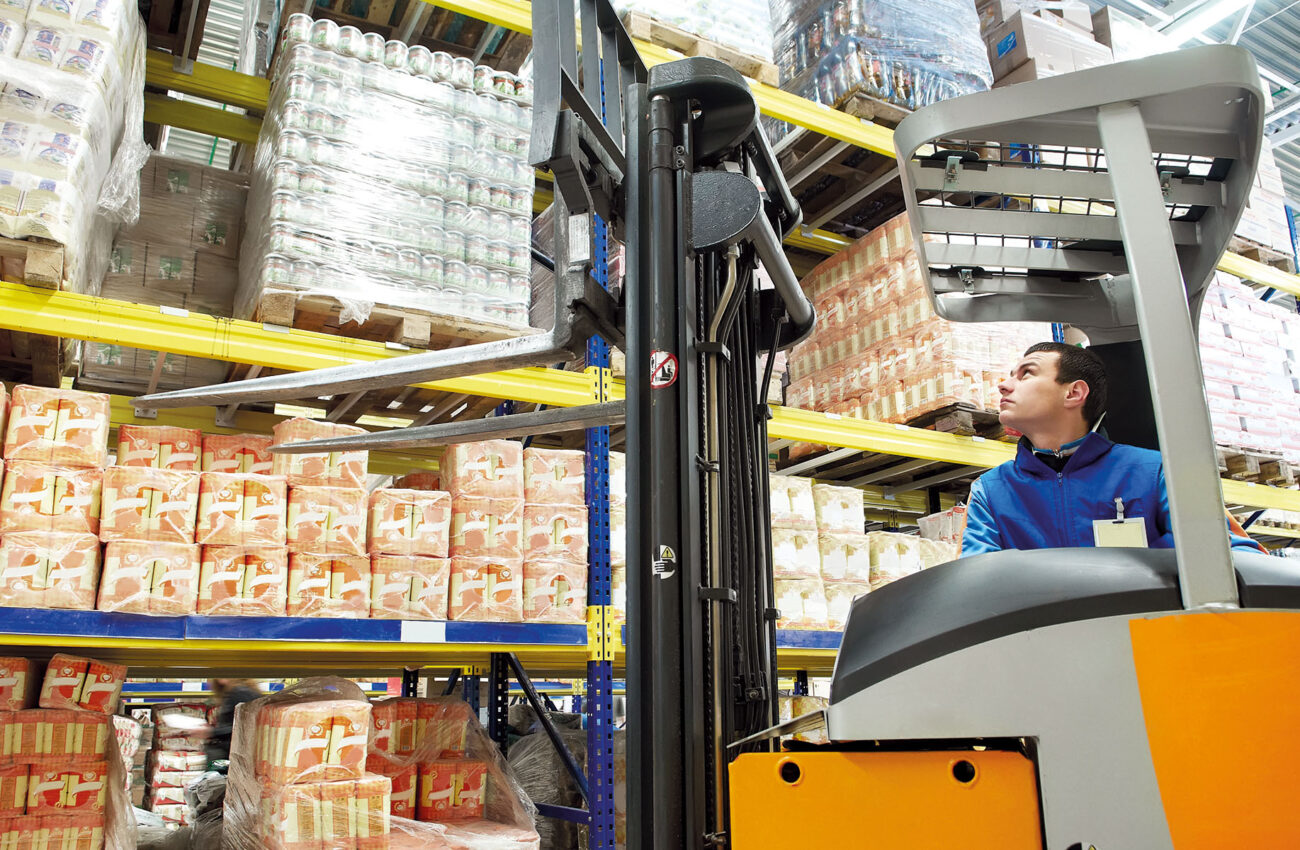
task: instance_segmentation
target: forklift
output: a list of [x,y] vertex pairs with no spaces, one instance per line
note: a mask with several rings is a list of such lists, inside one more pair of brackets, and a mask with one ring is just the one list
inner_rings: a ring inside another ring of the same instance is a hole
[[[1088,549],[989,553],[932,568],[872,592],[854,602],[835,667],[828,710],[778,725],[776,638],[764,388],[776,354],[812,333],[816,316],[780,246],[801,218],[763,129],[749,82],[722,62],[696,57],[646,68],[608,0],[533,0],[535,112],[529,159],[555,177],[553,256],[556,294],[553,326],[536,336],[141,397],[139,407],[215,406],[356,392],[573,359],[598,335],[627,352],[626,400],[279,446],[281,452],[387,449],[625,424],[628,468],[628,846],[637,850],[794,847],[1170,848],[1300,846],[1300,821],[1287,768],[1300,754],[1300,578],[1277,558],[1229,552],[1194,330],[1205,288],[1245,203],[1262,137],[1263,100],[1253,59],[1237,47],[1204,47],[959,98],[916,111],[894,133],[914,240],[936,313],[952,321],[1067,321],[1084,331],[1108,365],[1122,417],[1107,423],[1118,440],[1164,450],[1176,550]],[[606,291],[591,276],[604,235],[624,244],[628,263],[622,291]],[[829,745],[781,745],[784,735],[820,725]]]

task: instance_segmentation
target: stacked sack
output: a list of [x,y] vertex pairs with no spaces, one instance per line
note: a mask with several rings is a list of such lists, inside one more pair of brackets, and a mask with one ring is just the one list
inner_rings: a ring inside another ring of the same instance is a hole
[[190,825],[190,812],[185,799],[185,788],[203,775],[207,765],[204,743],[210,727],[211,706],[201,703],[171,703],[152,706],[153,743],[145,763],[146,790],[144,808],[160,816],[166,825]]
[[[288,564],[287,613],[291,616],[367,618],[370,611],[371,572],[367,541],[367,452],[363,451],[273,455],[273,472],[288,482],[287,542],[289,551]],[[281,422],[274,427],[274,445],[366,433],[359,427],[299,418]]]
[[370,616],[376,618],[415,620],[443,620],[447,618],[451,563],[448,556],[452,503],[450,494],[438,489],[436,476],[414,473],[396,481],[392,489],[376,489],[370,493],[369,508],[372,585]]
[[449,620],[482,620],[504,622],[523,622],[523,527],[524,493],[523,452],[521,444],[507,439],[449,445],[442,460],[442,481],[452,495],[452,512],[450,546],[451,559],[448,616]]
[[585,488],[585,452],[540,449],[531,447],[523,450],[524,488],[524,506],[523,619],[528,622],[581,623],[586,622],[588,555],[588,519]]
[[869,564],[865,558],[865,518],[862,491],[854,488],[812,483],[810,479],[773,475],[769,479],[772,519],[774,597],[780,613],[778,628],[807,629],[841,628],[851,600],[868,591]]
[[195,541],[199,499],[201,434],[196,430],[168,427],[143,427],[123,425],[119,429],[117,464],[104,470],[100,539],[104,544],[103,574],[99,592],[99,610],[157,614],[184,615],[196,612],[199,587],[200,550]]
[[933,566],[959,558],[960,542],[948,542],[894,532],[871,532],[867,535],[870,552],[870,586],[873,590],[891,582]]
[[30,708],[34,677],[30,662],[24,659],[0,659],[0,665],[15,682],[0,693],[0,826],[0,841],[6,847],[53,847],[89,850],[134,846],[133,827],[125,790],[126,774],[109,718],[117,706],[126,668],[58,653],[49,662],[38,696],[38,708]]
[[397,698],[374,702],[367,769],[392,779],[391,815],[396,829],[407,819],[438,825],[446,844],[435,842],[434,847],[495,848],[535,848],[539,839],[533,825],[533,814],[524,793],[510,773],[509,768],[468,704],[455,698],[423,699]]
[[106,463],[109,426],[109,399],[107,395],[20,385],[14,389],[4,448],[3,487],[0,491],[0,605],[93,610],[100,569],[99,544],[101,486]]

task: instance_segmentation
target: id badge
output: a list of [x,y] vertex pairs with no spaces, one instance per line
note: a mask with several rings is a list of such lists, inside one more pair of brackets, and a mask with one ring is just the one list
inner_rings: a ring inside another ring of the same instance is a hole
[[1139,517],[1123,519],[1093,520],[1094,542],[1097,547],[1148,548],[1148,542],[1145,521]]

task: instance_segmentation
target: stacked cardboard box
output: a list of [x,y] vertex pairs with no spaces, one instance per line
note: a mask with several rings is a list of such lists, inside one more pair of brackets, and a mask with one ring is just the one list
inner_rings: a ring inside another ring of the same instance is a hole
[[[140,175],[140,217],[137,223],[122,230],[116,240],[100,294],[108,298],[193,311],[218,316],[232,316],[238,277],[239,244],[248,189],[247,175],[154,155],[148,160]],[[164,359],[157,387],[167,389],[221,382],[226,376],[226,362],[93,342],[83,348],[82,379],[89,384],[106,389],[139,389],[149,385],[158,356]]]
[[203,744],[209,732],[211,707],[203,703],[171,703],[152,706],[153,743],[145,762],[145,789],[144,807],[163,818],[165,824],[189,825],[191,817],[184,795],[185,787],[203,775],[208,764]]
[[1205,296],[1199,326],[1200,353],[1215,442],[1228,448],[1278,455],[1293,463],[1300,463],[1300,385],[1300,316],[1260,300],[1250,287],[1220,271]]
[[1094,40],[1091,13],[1085,3],[1068,3],[1052,9],[1041,8],[1041,4],[1020,3],[1015,0],[983,0],[977,7],[996,87],[1068,73],[1111,63],[1114,57],[1110,48]]
[[1295,250],[1292,244],[1286,212],[1286,192],[1281,172],[1277,164],[1272,144],[1267,139],[1261,145],[1260,158],[1255,180],[1249,194],[1247,207],[1243,212],[1235,231],[1237,236],[1290,257],[1294,268]]

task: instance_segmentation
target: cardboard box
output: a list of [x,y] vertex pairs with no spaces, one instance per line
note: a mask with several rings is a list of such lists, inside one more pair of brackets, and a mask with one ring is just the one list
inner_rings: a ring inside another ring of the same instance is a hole
[[585,567],[588,559],[588,520],[586,507],[579,505],[544,505],[526,504],[523,513],[523,547],[525,559],[543,559],[562,560]]
[[1171,38],[1148,26],[1138,19],[1110,6],[1103,6],[1092,14],[1092,32],[1097,42],[1111,48],[1115,61],[1128,61],[1179,49],[1179,45]]
[[1114,60],[1110,49],[1091,40],[1080,34],[1035,16],[1018,12],[989,33],[986,39],[991,67],[995,79],[1001,78],[1032,58],[1037,60],[1041,73],[1063,73],[1108,64]]
[[145,283],[146,288],[185,294],[194,291],[196,253],[193,248],[187,245],[168,244],[151,242],[147,248]]
[[524,500],[522,444],[509,440],[490,440],[462,443],[448,446],[443,456],[441,475],[444,485],[453,497],[474,497]]
[[195,209],[191,232],[190,241],[199,253],[200,257],[207,256],[233,259],[237,257],[242,218],[238,209],[223,208],[200,203]]
[[195,544],[126,541],[114,541],[104,546],[104,566],[100,584],[98,610],[178,616],[196,613],[200,567],[200,547]]
[[214,292],[227,293],[235,288],[238,277],[238,263],[236,259],[200,251],[196,253],[195,276],[193,290],[194,294]]
[[523,450],[524,484],[524,497],[526,503],[535,505],[550,504],[585,506],[585,453],[580,451],[538,449],[530,447]]
[[497,499],[478,497],[455,497],[452,502],[450,553],[455,556],[519,559],[523,558],[522,537],[523,503],[521,499]]
[[155,175],[151,192],[155,196],[180,195],[198,196],[202,190],[204,172],[207,170],[203,166],[169,158],[153,157],[155,164]]
[[10,606],[93,610],[95,601],[95,590],[100,580],[99,539],[91,534],[36,531],[5,534],[0,545],[0,603]]
[[367,618],[370,610],[371,573],[369,556],[325,555],[290,553],[289,561],[287,615],[292,616],[352,618]]
[[285,616],[287,602],[288,567],[286,549],[279,547],[202,546],[197,613],[218,616]]

